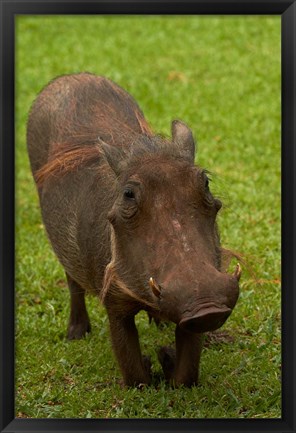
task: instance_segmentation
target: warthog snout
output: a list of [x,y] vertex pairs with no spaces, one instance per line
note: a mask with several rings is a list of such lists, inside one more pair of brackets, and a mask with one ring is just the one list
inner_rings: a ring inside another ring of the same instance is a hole
[[216,292],[215,298],[222,301],[218,302],[215,301],[211,302],[201,303],[192,308],[192,305],[189,307],[190,313],[187,312],[181,319],[179,323],[179,326],[186,331],[199,333],[213,331],[221,327],[226,321],[230,315],[237,301],[239,293],[239,288],[238,284],[241,274],[241,269],[239,263],[232,275],[224,274],[220,274],[220,286]]
[[201,333],[215,330],[221,327],[229,317],[236,304],[239,294],[239,287],[238,283],[241,275],[241,269],[238,264],[233,274],[228,274],[222,273],[210,267],[206,269],[212,269],[212,273],[199,280],[197,279],[195,285],[187,284],[185,280],[170,277],[165,283],[158,284],[156,280],[151,277],[149,283],[152,292],[159,300],[160,310],[179,326],[183,330],[196,333]]
[[232,311],[231,309],[225,306],[217,306],[213,304],[211,304],[202,307],[193,317],[184,318],[179,322],[179,326],[183,329],[190,332],[194,332],[201,333],[215,330],[221,327],[225,322],[230,315]]

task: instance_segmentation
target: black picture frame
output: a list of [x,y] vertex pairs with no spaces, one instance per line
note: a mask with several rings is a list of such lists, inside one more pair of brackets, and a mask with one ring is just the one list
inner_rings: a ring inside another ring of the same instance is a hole
[[[212,432],[295,432],[296,395],[295,316],[295,263],[296,173],[295,123],[296,97],[295,69],[296,57],[296,2],[289,0],[196,0],[182,1],[166,0],[136,1],[64,0],[22,1],[0,0],[1,62],[1,107],[0,134],[1,138],[0,155],[1,173],[0,182],[0,309],[1,330],[0,375],[0,430],[7,433],[20,431],[41,432],[82,432],[87,431],[110,432],[181,432],[185,431]],[[15,328],[14,301],[14,212],[15,208],[14,163],[14,81],[15,77],[14,64],[14,18],[21,14],[29,15],[48,14],[205,14],[232,14],[281,15],[282,29],[282,288],[282,419],[276,419],[157,419],[113,419],[109,420],[101,419],[14,419],[14,332]]]

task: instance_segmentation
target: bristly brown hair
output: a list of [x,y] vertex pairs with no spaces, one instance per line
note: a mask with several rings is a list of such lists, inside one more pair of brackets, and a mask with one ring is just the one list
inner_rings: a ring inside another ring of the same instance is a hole
[[245,257],[244,255],[238,252],[228,249],[221,247],[221,251],[222,261],[221,271],[225,273],[227,272],[229,267],[232,260],[232,259],[236,259],[242,266],[244,272],[245,269],[251,276],[255,282],[259,283],[259,280],[255,271],[249,260],[250,258]]
[[128,149],[132,143],[142,136],[153,136],[152,131],[141,110],[137,104],[127,92],[110,80],[87,73],[59,77],[49,84],[41,93],[32,108],[28,123],[28,134],[30,146],[34,148],[31,152],[35,152],[34,143],[40,139],[40,126],[49,128],[46,132],[45,148],[48,153],[48,159],[41,168],[36,162],[34,169],[34,177],[39,189],[49,176],[58,176],[75,170],[82,165],[98,162],[103,152],[100,148],[100,139],[109,145]]
[[59,148],[59,152],[55,154],[53,158],[50,158],[48,162],[39,169],[35,174],[35,179],[36,183],[39,188],[43,186],[44,181],[51,176],[56,176],[56,177],[75,170],[80,166],[86,164],[95,163],[99,161],[102,156],[102,152],[101,148],[97,145],[90,145],[78,146],[73,148],[73,145],[65,144],[60,144],[55,146]]
[[[82,134],[81,138],[76,135],[71,142],[61,143],[54,143],[51,145],[52,153],[47,162],[38,170],[34,173],[34,178],[38,188],[41,188],[48,177],[53,176],[58,177],[69,172],[72,172],[81,166],[93,163],[99,163],[104,153],[99,144],[100,138],[95,142],[82,143],[86,139],[85,134]],[[147,137],[152,137],[152,132],[148,124],[135,112],[142,134],[141,134],[129,129],[127,124],[126,127],[122,127],[121,137],[123,143]]]
[[117,295],[113,298],[113,302],[116,302],[122,309],[122,302],[126,301],[129,304],[133,303],[144,306],[153,310],[158,310],[159,308],[157,302],[151,302],[138,295],[127,287],[125,283],[120,279],[116,271],[115,267],[114,262],[111,261],[106,267],[103,285],[103,288],[100,295],[100,300],[104,305],[106,298],[109,293],[114,293]]

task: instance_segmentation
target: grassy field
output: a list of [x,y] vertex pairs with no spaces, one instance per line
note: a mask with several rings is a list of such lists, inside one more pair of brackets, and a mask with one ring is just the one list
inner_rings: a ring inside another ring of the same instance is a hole
[[[281,359],[280,210],[280,17],[139,17],[111,17],[18,16],[17,21],[16,57],[16,273],[16,417],[48,418],[277,418],[281,416]],[[123,389],[120,384],[120,373],[111,349],[106,313],[95,298],[88,297],[87,302],[93,331],[85,340],[68,342],[65,337],[69,311],[69,298],[63,271],[49,245],[42,225],[35,187],[30,173],[25,141],[26,121],[30,105],[42,87],[55,76],[80,71],[88,71],[109,77],[126,89],[135,97],[155,131],[169,135],[171,121],[176,117],[189,124],[198,140],[197,163],[214,173],[212,188],[223,200],[225,206],[219,217],[222,244],[245,255],[240,298],[234,312],[222,329],[229,334],[231,341],[213,342],[204,348],[201,363],[200,384],[192,389],[173,389],[164,382],[155,352],[155,347],[173,340],[173,326],[167,326],[160,332],[141,312],[137,317],[143,352],[152,356],[154,377],[152,386],[141,389]]]

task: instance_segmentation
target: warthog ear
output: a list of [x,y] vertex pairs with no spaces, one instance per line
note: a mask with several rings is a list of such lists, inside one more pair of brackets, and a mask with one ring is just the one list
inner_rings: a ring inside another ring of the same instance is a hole
[[178,151],[180,152],[181,156],[187,159],[192,163],[194,163],[196,147],[192,132],[188,126],[184,123],[178,120],[174,120],[172,123],[172,137],[173,143],[178,146]]
[[110,145],[102,140],[100,138],[99,140],[99,144],[102,150],[106,160],[111,168],[117,176],[119,176],[122,169],[122,163],[124,159],[124,151],[121,149],[115,146]]

